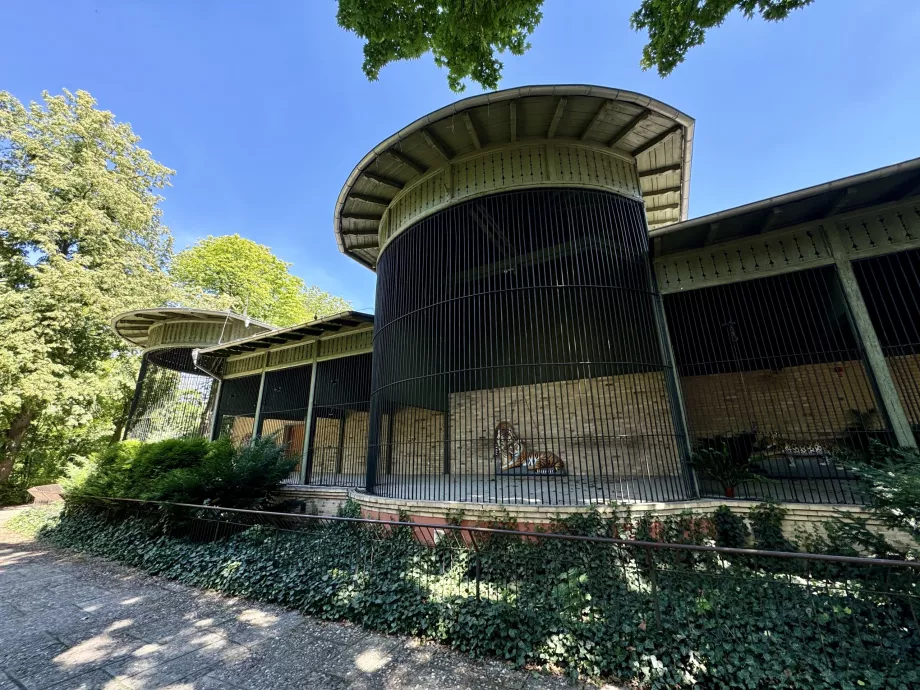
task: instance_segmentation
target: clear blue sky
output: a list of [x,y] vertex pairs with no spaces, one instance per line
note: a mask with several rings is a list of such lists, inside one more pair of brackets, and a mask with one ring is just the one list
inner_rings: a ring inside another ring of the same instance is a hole
[[[342,183],[357,161],[378,142],[411,121],[456,99],[430,58],[385,68],[378,83],[368,83],[361,72],[360,41],[336,26],[334,0],[57,0],[4,0],[2,11],[4,41],[0,54],[0,86],[24,101],[39,99],[42,90],[85,89],[138,133],[157,159],[178,171],[162,208],[180,249],[203,235],[237,233],[269,246],[309,283],[346,297],[358,308],[373,306],[374,274],[338,253],[332,231],[333,207]],[[644,38],[630,30],[627,19],[639,0],[546,0],[542,22],[525,57],[507,57],[503,87],[540,83],[591,83],[639,91],[677,107],[697,119],[691,190],[692,217],[919,156],[920,73],[916,45],[920,32],[920,3],[915,0],[819,0],[778,26],[734,16],[665,81],[637,67]]]

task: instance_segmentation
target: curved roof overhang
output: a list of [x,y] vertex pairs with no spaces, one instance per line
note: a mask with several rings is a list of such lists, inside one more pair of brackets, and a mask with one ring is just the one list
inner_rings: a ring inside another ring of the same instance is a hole
[[379,230],[382,214],[408,185],[465,154],[522,141],[569,141],[604,148],[635,161],[642,195],[649,210],[655,210],[654,218],[649,217],[650,229],[661,228],[688,218],[690,173],[694,124],[693,118],[661,102],[634,92],[587,85],[544,85],[513,88],[466,98],[421,118],[384,140],[362,159],[348,177],[336,203],[333,225],[339,250],[373,270],[379,254]]
[[243,333],[247,336],[274,330],[272,325],[237,314],[229,312],[189,308],[159,308],[134,310],[119,314],[112,319],[111,324],[116,333],[126,342],[146,350],[159,347],[176,347],[177,343],[165,342],[152,345],[149,341],[152,328],[168,324],[188,323],[202,325],[220,324],[220,328],[207,330],[218,332],[217,338],[213,340],[206,338],[204,342],[197,342],[182,343],[192,347],[206,347],[214,345],[225,335],[229,338],[238,339]]

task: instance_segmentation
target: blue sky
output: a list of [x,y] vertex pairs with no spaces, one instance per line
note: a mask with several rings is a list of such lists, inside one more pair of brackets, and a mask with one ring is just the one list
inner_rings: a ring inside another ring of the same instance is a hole
[[[0,86],[24,101],[39,99],[42,90],[85,89],[121,120],[129,122],[158,160],[178,171],[162,208],[180,249],[203,235],[237,233],[268,245],[306,281],[350,299],[357,308],[373,307],[374,275],[337,252],[332,230],[333,207],[342,183],[357,161],[375,144],[409,122],[456,99],[430,58],[385,68],[378,83],[368,83],[361,72],[361,41],[336,26],[334,0],[94,0],[5,0],[3,10],[4,44],[0,54]],[[507,57],[502,88],[535,83],[591,83],[639,91],[677,107],[697,119],[691,190],[691,216],[697,216],[920,155],[920,74],[914,45],[920,35],[920,4],[914,0],[819,0],[778,26],[734,16],[666,80],[637,66],[645,37],[630,31],[627,19],[639,0],[546,0],[542,22],[525,57]]]

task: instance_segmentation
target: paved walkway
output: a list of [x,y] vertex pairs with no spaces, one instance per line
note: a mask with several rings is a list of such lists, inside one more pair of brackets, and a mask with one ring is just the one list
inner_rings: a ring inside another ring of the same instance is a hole
[[515,670],[501,662],[478,662],[448,649],[403,638],[378,635],[348,624],[322,623],[287,610],[198,590],[105,561],[50,548],[2,528],[12,511],[2,510],[0,514],[0,690],[161,688],[215,690],[356,689],[491,689],[543,690],[579,687],[563,679]]

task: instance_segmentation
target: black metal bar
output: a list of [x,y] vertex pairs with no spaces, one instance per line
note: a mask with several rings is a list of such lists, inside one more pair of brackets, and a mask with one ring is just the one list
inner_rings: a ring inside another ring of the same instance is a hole
[[130,407],[125,424],[121,440],[126,439],[130,430],[133,425],[135,414],[137,410],[146,376],[148,365],[148,353],[145,352],[141,358],[141,362],[135,389]]

